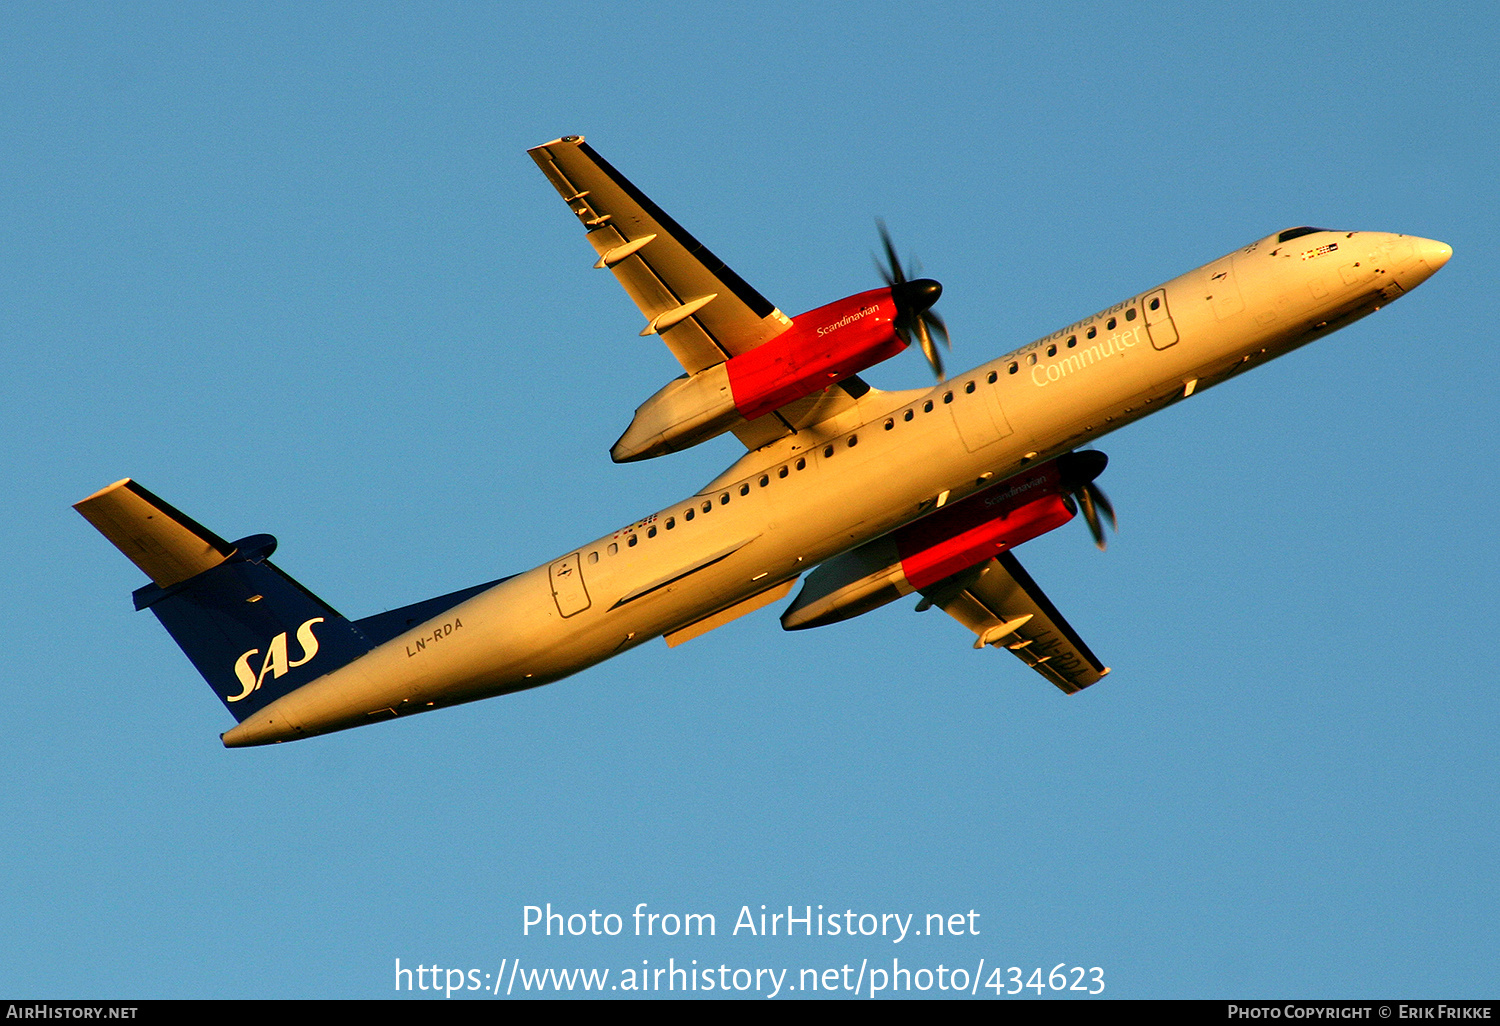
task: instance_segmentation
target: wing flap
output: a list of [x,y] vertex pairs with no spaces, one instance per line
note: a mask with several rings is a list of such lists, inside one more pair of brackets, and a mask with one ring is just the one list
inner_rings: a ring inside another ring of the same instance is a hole
[[975,648],[990,646],[1007,649],[1062,691],[1071,694],[1093,684],[1109,672],[1086,645],[1011,553],[1007,552],[972,569],[921,591],[925,598],[976,633]]
[[740,421],[730,429],[746,448],[752,451],[787,435],[830,421],[855,408],[859,399],[873,389],[856,374],[828,388],[788,403],[777,410],[751,421]]
[[675,647],[778,600],[788,594],[796,581],[794,577],[704,618],[664,635],[664,639],[669,647]]
[[695,373],[755,347],[783,332],[792,323],[786,316],[648,198],[578,136],[568,136],[529,150],[531,156],[580,220],[599,259],[595,266],[609,268],[647,319],[646,335],[656,331],[688,373]]

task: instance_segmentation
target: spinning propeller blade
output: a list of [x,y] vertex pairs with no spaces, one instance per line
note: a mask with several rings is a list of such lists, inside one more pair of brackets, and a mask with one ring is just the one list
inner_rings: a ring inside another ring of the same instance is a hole
[[[939,382],[945,378],[942,360],[934,341],[934,335],[951,351],[949,335],[943,320],[930,309],[942,294],[942,286],[933,279],[911,277],[901,267],[893,242],[883,220],[876,219],[886,259],[883,266],[877,258],[876,265],[886,285],[890,287],[898,310],[895,327],[898,334],[909,346],[915,338]],[[920,274],[920,266],[913,260],[910,275]]]
[[1095,482],[1095,478],[1107,467],[1108,457],[1101,452],[1087,450],[1066,454],[1058,458],[1057,463],[1063,479],[1064,489],[1069,499],[1082,513],[1097,547],[1103,552],[1106,548],[1105,536],[1100,514],[1107,519],[1112,529],[1118,531],[1117,519],[1111,502]]

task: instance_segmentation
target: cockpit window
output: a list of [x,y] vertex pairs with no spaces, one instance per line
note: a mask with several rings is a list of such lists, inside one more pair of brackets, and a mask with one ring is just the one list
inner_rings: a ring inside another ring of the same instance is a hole
[[1287,242],[1303,236],[1320,232],[1327,231],[1327,229],[1307,226],[1301,226],[1284,231],[1280,233],[1277,239],[1278,244]]

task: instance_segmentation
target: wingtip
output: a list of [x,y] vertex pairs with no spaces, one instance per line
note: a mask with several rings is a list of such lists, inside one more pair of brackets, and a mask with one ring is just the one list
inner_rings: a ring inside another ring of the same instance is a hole
[[528,150],[529,153],[534,153],[548,147],[561,144],[574,145],[580,144],[585,141],[585,137],[581,135],[566,135],[550,141],[533,147]]
[[86,504],[132,483],[132,479],[127,477],[114,482],[97,491],[73,504],[73,509],[78,510]]

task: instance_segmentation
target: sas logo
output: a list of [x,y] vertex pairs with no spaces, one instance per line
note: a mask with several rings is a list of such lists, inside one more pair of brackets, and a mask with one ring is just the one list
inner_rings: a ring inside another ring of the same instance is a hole
[[244,699],[260,687],[268,674],[275,678],[280,678],[292,668],[301,666],[313,659],[319,649],[319,643],[312,630],[314,624],[325,622],[325,618],[318,617],[307,620],[296,630],[296,639],[302,651],[301,659],[288,660],[288,632],[282,632],[273,638],[260,662],[258,674],[251,666],[251,659],[260,653],[260,649],[252,649],[242,654],[234,663],[234,672],[243,689],[240,694],[227,697],[227,702],[236,702]]

